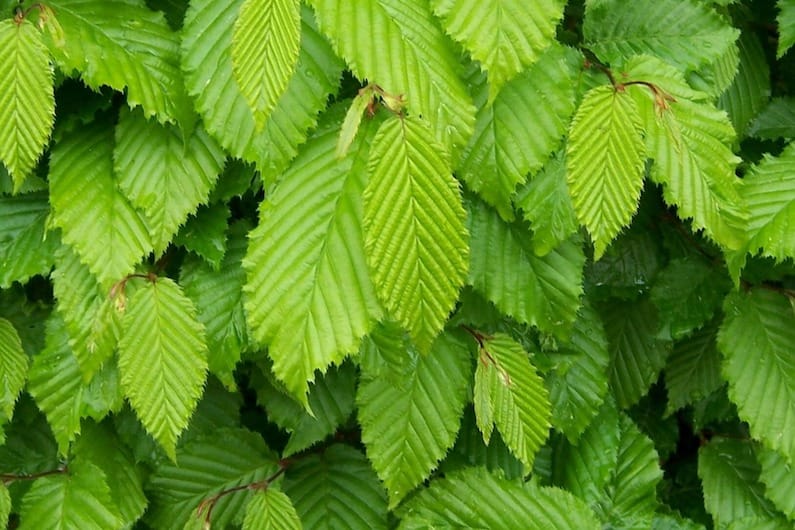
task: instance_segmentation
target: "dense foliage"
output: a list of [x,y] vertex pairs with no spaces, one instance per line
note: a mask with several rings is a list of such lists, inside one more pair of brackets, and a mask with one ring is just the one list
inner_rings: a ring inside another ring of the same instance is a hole
[[0,525],[33,529],[188,528],[522,528],[787,529],[795,516],[795,142],[795,1],[617,0],[50,0],[0,2]]

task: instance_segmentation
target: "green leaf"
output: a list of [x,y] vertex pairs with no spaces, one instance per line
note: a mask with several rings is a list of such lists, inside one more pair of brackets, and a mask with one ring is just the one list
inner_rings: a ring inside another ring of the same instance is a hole
[[756,117],[750,124],[746,135],[763,139],[791,138],[795,138],[795,98],[773,98],[770,102]]
[[[473,135],[465,148],[456,171],[469,187],[497,209],[503,219],[512,220],[514,216],[511,201],[516,185],[524,182],[527,174],[537,172],[560,143],[575,105],[575,83],[582,57],[573,50],[562,46],[551,46],[539,56],[537,62],[503,87],[492,103],[485,103],[487,86],[481,83],[476,98],[480,106]],[[494,3],[482,3],[484,7]]]
[[0,288],[8,288],[14,282],[24,283],[34,275],[46,276],[53,264],[55,250],[61,241],[56,233],[47,233],[46,222],[50,210],[46,194],[36,192],[9,198],[0,197]]
[[32,23],[23,19],[18,23],[13,19],[0,20],[0,48],[3,52],[0,62],[0,122],[3,126],[0,133],[0,160],[7,168],[13,179],[15,191],[19,191],[25,179],[35,166],[47,143],[54,120],[55,108],[53,85],[53,69],[40,33]]
[[711,62],[702,66],[696,71],[691,71],[686,73],[686,78],[689,84],[695,89],[704,92],[714,99],[726,92],[733,83],[734,79],[738,76],[738,72],[740,64],[740,48],[738,45],[739,39],[726,48],[721,55]]
[[766,497],[773,502],[777,509],[784,513],[789,520],[795,520],[795,498],[792,494],[795,489],[795,476],[792,472],[792,467],[783,455],[775,451],[757,448],[757,457],[761,467],[760,480],[765,486]]
[[411,499],[402,510],[401,529],[440,528],[520,528],[531,530],[574,528],[595,530],[601,527],[593,512],[581,501],[569,493],[556,488],[540,487],[533,481],[506,480],[481,468],[469,468],[444,478],[432,481],[430,486]]
[[718,347],[724,356],[723,375],[729,383],[729,395],[738,408],[739,417],[749,423],[752,434],[770,448],[779,451],[791,462],[795,462],[795,360],[791,354],[795,338],[795,315],[786,296],[760,287],[743,294],[733,293],[727,297],[724,307],[725,317],[718,336]]
[[119,355],[118,361],[122,387],[130,403],[148,432],[154,437],[173,460],[178,436],[187,426],[204,386],[207,370],[207,347],[205,343],[203,327],[196,319],[194,306],[178,285],[168,278],[159,278],[139,288],[130,299],[122,321],[123,333],[118,345]]
[[174,245],[181,245],[203,259],[215,270],[219,269],[226,251],[226,234],[231,213],[229,206],[223,202],[219,202],[206,206],[200,206],[194,215],[190,216],[180,230],[173,239]]
[[360,197],[366,181],[365,165],[370,134],[363,134],[344,160],[335,157],[336,141],[339,132],[340,106],[326,116],[318,130],[285,174],[281,182],[261,206],[260,223],[250,234],[248,251],[242,263],[248,277],[245,287],[247,315],[252,337],[267,346],[275,375],[284,382],[288,390],[305,405],[308,383],[314,379],[316,370],[325,371],[330,364],[341,362],[345,356],[357,352],[361,338],[382,315],[365,263]]
[[313,454],[298,460],[286,472],[282,489],[290,498],[301,519],[304,528],[322,530],[343,528],[353,530],[387,529],[387,513],[386,496],[382,486],[363,454],[350,446],[335,444],[319,454]]
[[12,502],[10,494],[5,484],[6,483],[0,483],[0,527],[7,527],[9,518],[12,508]]
[[394,507],[415,487],[428,477],[454,443],[467,397],[468,382],[471,375],[470,356],[462,339],[450,333],[444,333],[436,340],[429,353],[421,356],[395,324],[380,327],[364,345],[361,380],[357,395],[358,417],[368,458],[389,492],[390,507]]
[[17,399],[26,382],[29,360],[23,349],[19,336],[13,324],[4,318],[0,318],[0,428],[11,419]]
[[431,5],[435,13],[441,20],[446,32],[463,45],[488,73],[491,87],[489,100],[493,101],[505,83],[535,63],[546,48],[554,42],[556,26],[563,17],[565,2],[560,0],[546,0],[535,5],[530,9],[520,0],[499,0],[491,2],[480,2],[476,0],[432,0]]
[[[264,480],[277,470],[277,457],[266,445],[260,435],[240,428],[232,429],[216,429],[212,434],[192,440],[177,450],[177,463],[163,461],[154,471],[149,481],[151,505],[144,519],[154,528],[181,528],[197,511],[201,502],[222,491]],[[212,511],[212,525],[222,529],[242,515],[248,501],[254,494],[253,490],[242,489],[234,494],[225,495],[217,500]]]
[[[476,386],[481,379],[481,385],[485,386],[489,395],[490,410],[487,418],[478,418],[478,427],[486,425],[490,432],[491,427],[485,424],[492,418],[505,443],[514,455],[523,462],[528,470],[532,468],[536,453],[546,440],[549,434],[551,410],[548,391],[523,347],[507,335],[500,333],[482,339],[475,376]],[[488,443],[488,438],[484,431],[484,441]],[[476,405],[476,415],[480,411]]]
[[234,78],[254,117],[256,132],[262,131],[269,116],[284,93],[297,64],[301,40],[301,21],[300,2],[296,0],[245,0],[240,9],[234,27],[231,51]]
[[610,86],[601,86],[593,89],[586,93],[572,121],[567,146],[567,179],[574,209],[580,221],[588,230],[594,243],[594,259],[599,259],[608,245],[630,221],[636,210],[643,185],[646,150],[643,139],[644,132],[635,102],[623,91]]
[[636,403],[649,389],[658,377],[670,352],[670,342],[657,338],[658,322],[657,313],[653,305],[646,299],[633,302],[615,301],[600,307],[607,335],[611,360],[609,371],[611,386],[619,407],[624,409]]
[[339,56],[345,59],[355,76],[380,85],[387,94],[407,96],[408,111],[427,120],[438,143],[455,156],[468,141],[473,129],[475,111],[465,86],[457,74],[458,59],[431,12],[427,0],[362,0],[352,9],[348,0],[311,0],[310,3],[316,12],[321,30],[329,37]]
[[715,438],[699,449],[698,466],[698,474],[702,482],[705,507],[712,516],[716,528],[724,528],[733,521],[748,516],[764,517],[775,513],[774,507],[764,496],[764,489],[759,480],[760,467],[755,458],[751,442],[731,439]]
[[343,158],[348,152],[359,130],[365,110],[370,109],[369,115],[373,112],[372,106],[376,96],[374,89],[368,86],[360,90],[351,103],[346,114],[342,124],[337,144],[336,153],[337,158]]
[[246,506],[245,517],[243,521],[243,530],[301,530],[302,526],[298,515],[289,497],[272,486],[262,491],[255,493]]
[[335,57],[329,45],[316,29],[310,8],[302,8],[301,46],[295,72],[261,132],[257,132],[254,117],[235,80],[231,52],[235,21],[243,0],[220,2],[213,0],[195,0],[190,2],[182,32],[182,66],[188,91],[195,99],[196,108],[203,118],[205,128],[231,155],[256,164],[266,180],[275,180],[297,153],[297,147],[306,140],[308,130],[315,125],[318,112],[326,106],[329,95],[336,91],[342,67],[341,61]]
[[466,213],[462,205],[459,184],[453,177],[443,149],[435,143],[430,128],[421,119],[392,117],[383,122],[372,142],[368,163],[369,179],[363,197],[365,251],[378,295],[390,313],[408,330],[421,351],[427,351],[444,324],[458,297],[458,293],[466,278],[468,251],[467,242]]
[[602,60],[610,64],[616,64],[634,55],[652,54],[675,66],[683,72],[694,70],[717,59],[737,38],[739,31],[731,26],[726,19],[718,15],[708,3],[691,0],[635,0],[629,4],[616,0],[598,0],[587,3],[583,33],[586,47],[591,50]]
[[795,6],[791,1],[785,0],[778,0],[777,5],[779,12],[777,18],[779,37],[777,52],[777,58],[781,59],[784,55],[795,42]]
[[112,499],[106,476],[102,469],[89,461],[81,458],[70,461],[68,470],[63,473],[36,479],[31,488],[23,498],[20,513],[19,530],[37,530],[43,528],[62,530],[78,528],[120,528],[123,524],[122,518]]
[[62,229],[62,240],[74,248],[81,260],[99,280],[106,288],[133,271],[136,264],[152,249],[145,225],[140,215],[117,188],[113,173],[113,131],[100,122],[85,126],[71,133],[54,147],[50,159],[49,181],[53,223]]
[[115,132],[114,171],[118,178],[118,184],[133,206],[146,213],[146,221],[156,254],[162,254],[176,231],[196,208],[207,201],[210,191],[223,167],[225,157],[220,147],[200,126],[196,126],[187,137],[177,126],[163,125],[146,119],[141,112],[122,109]]
[[728,113],[735,129],[740,137],[744,136],[750,122],[766,105],[770,97],[771,90],[770,81],[770,71],[766,57],[760,41],[753,33],[744,32],[738,41],[740,56],[739,68],[732,84],[719,98],[717,106]]
[[687,405],[693,404],[706,397],[721,386],[724,382],[721,376],[721,358],[716,346],[717,326],[709,324],[688,338],[675,343],[674,347],[665,369],[665,382],[668,393],[668,400],[667,413],[671,413]]
[[536,326],[541,330],[563,338],[568,334],[575,319],[579,305],[579,298],[582,293],[582,270],[585,260],[581,245],[573,241],[566,241],[543,257],[537,257],[533,251],[530,232],[524,224],[517,222],[509,224],[504,222],[494,210],[479,202],[472,202],[470,206],[469,227],[471,235],[471,246],[469,282],[474,288],[495,304],[500,311],[518,321]]
[[795,143],[791,143],[777,158],[768,155],[745,176],[742,193],[748,204],[750,215],[748,226],[748,250],[753,254],[760,253],[780,261],[795,257],[795,235],[791,228],[795,222]]

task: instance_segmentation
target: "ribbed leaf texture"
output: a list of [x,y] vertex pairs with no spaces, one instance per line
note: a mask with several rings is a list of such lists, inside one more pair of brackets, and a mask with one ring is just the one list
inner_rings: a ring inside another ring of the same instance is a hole
[[718,15],[710,5],[694,0],[638,0],[628,3],[617,0],[588,1],[583,29],[586,46],[602,60],[609,64],[617,64],[635,55],[652,54],[677,67],[682,71],[694,70],[717,59],[737,38],[739,31],[731,26],[726,19]]
[[[475,386],[485,387],[486,400],[475,400],[475,408],[479,427],[488,429],[484,434],[485,444],[489,442],[492,420],[505,443],[517,459],[523,462],[528,470],[532,468],[536,453],[546,440],[549,434],[551,410],[548,391],[522,346],[507,335],[500,333],[480,339],[479,360],[475,375]],[[482,408],[478,404],[486,401],[489,411],[486,419],[480,417]]]
[[54,252],[60,242],[58,234],[46,231],[46,221],[50,211],[47,195],[39,192],[35,192],[10,198],[0,197],[0,288],[8,289],[14,281],[24,283],[34,275],[46,275],[52,266],[54,259]]
[[748,225],[748,250],[753,254],[760,253],[780,261],[795,257],[795,142],[786,147],[778,157],[768,155],[745,176],[742,193],[748,203],[750,214]]
[[186,138],[177,126],[159,124],[147,120],[140,111],[129,111],[123,108],[115,131],[114,168],[119,187],[134,206],[146,213],[146,222],[156,254],[162,254],[179,227],[198,206],[206,201],[218,175],[222,170],[225,157],[220,147],[200,126],[196,126]]
[[630,221],[636,210],[643,185],[646,148],[643,139],[644,132],[635,102],[622,90],[617,90],[611,86],[601,86],[593,89],[586,93],[571,123],[567,147],[567,178],[574,208],[580,221],[587,229],[594,243],[594,259],[599,259],[608,245]]
[[764,497],[764,486],[759,482],[760,466],[755,457],[752,442],[732,439],[715,438],[707,445],[699,448],[698,473],[702,484],[705,508],[712,516],[716,528],[724,528],[733,521],[748,517],[768,517],[776,513],[772,503]]
[[4,483],[0,483],[0,526],[4,526],[7,527],[9,518],[12,508],[12,502],[10,494],[7,488]]
[[192,217],[191,215],[173,239],[174,245],[181,245],[187,250],[202,258],[206,262],[215,270],[219,270],[226,251],[227,241],[227,232],[231,211],[229,205],[223,202],[217,202],[207,206],[200,206]]
[[739,67],[731,85],[721,96],[718,101],[718,107],[725,110],[729,115],[735,129],[740,137],[744,136],[750,122],[766,105],[770,97],[771,90],[770,81],[770,69],[765,56],[765,52],[758,38],[752,33],[744,33],[737,42],[739,46]]
[[17,332],[12,323],[4,318],[0,318],[0,428],[12,418],[15,405],[20,392],[24,388],[27,376],[29,360],[22,347],[21,341]]
[[777,19],[778,24],[779,38],[777,52],[777,57],[781,58],[795,42],[795,6],[791,1],[785,0],[777,0],[777,7],[779,11]]
[[138,288],[127,304],[127,308],[122,320],[122,336],[118,346],[118,360],[122,388],[132,407],[146,429],[174,460],[177,437],[185,429],[201,395],[207,374],[207,347],[205,343],[203,326],[197,321],[193,304],[184,294],[179,286],[168,278],[157,278]]
[[263,344],[267,344],[275,375],[283,381],[289,391],[305,405],[307,386],[314,378],[316,370],[325,371],[330,364],[341,362],[345,355],[357,352],[361,338],[382,315],[368,272],[363,250],[361,193],[365,185],[368,141],[373,135],[362,134],[344,160],[338,160],[334,154],[343,108],[339,106],[328,114],[318,130],[261,208],[259,225],[249,236],[249,248],[243,263],[247,276],[245,305],[252,336]]
[[473,129],[475,110],[465,87],[457,73],[458,57],[433,16],[427,0],[363,0],[353,4],[346,0],[311,0],[322,31],[330,38],[338,54],[345,59],[353,73],[359,78],[378,84],[389,94],[406,96],[409,111],[426,118],[433,128],[437,141],[455,155],[468,141]]
[[50,201],[53,210],[52,219],[54,224],[62,229],[62,239],[75,249],[81,260],[106,288],[132,271],[141,258],[152,249],[145,224],[140,215],[117,188],[112,166],[113,134],[110,128],[99,123],[73,131],[55,146],[50,157]]
[[770,102],[758,115],[751,123],[747,132],[748,136],[766,139],[789,138],[795,138],[795,98],[773,98]]
[[364,455],[359,451],[347,445],[336,444],[329,447],[324,452],[299,459],[286,473],[282,489],[291,499],[304,527],[308,529],[331,530],[342,528],[353,530],[381,530],[387,528],[387,506],[386,495],[383,488]]
[[564,338],[570,331],[576,316],[582,291],[582,269],[585,259],[581,246],[573,241],[566,241],[542,257],[536,256],[532,247],[531,234],[526,225],[519,222],[505,223],[494,210],[482,203],[473,201],[470,205],[471,259],[468,282],[478,291],[495,304],[499,310],[521,322],[532,324],[542,330]]
[[507,480],[480,468],[470,468],[444,478],[432,481],[430,486],[411,499],[401,511],[402,517],[400,529],[443,528],[517,528],[531,530],[575,528],[585,530],[595,530],[601,527],[593,512],[581,501],[569,493],[556,488],[540,487],[533,481]]
[[277,489],[270,487],[265,490],[256,492],[246,506],[246,510],[242,528],[246,530],[302,530],[300,519],[289,497]]
[[127,104],[132,108],[141,106],[147,118],[156,117],[159,122],[176,122],[188,127],[194,120],[192,107],[186,94],[179,70],[179,38],[168,26],[162,14],[149,10],[138,0],[52,0],[46,4],[52,8],[62,29],[61,41],[50,38],[50,52],[58,65],[64,72],[77,71],[88,86],[98,90],[103,84],[126,93]]
[[[492,103],[486,101],[488,86],[481,82],[477,88],[476,100],[479,106],[474,134],[465,148],[457,168],[457,174],[488,203],[495,207],[504,219],[512,220],[514,216],[511,201],[516,185],[525,181],[527,173],[536,173],[558,146],[574,108],[576,78],[582,59],[574,50],[554,44],[541,54],[535,63],[503,87]],[[536,13],[532,9],[522,8],[529,13]],[[493,3],[480,3],[485,7]]]
[[0,160],[7,168],[13,179],[15,190],[19,190],[23,182],[34,167],[47,143],[54,120],[55,106],[53,87],[53,72],[46,46],[42,42],[41,32],[30,21],[0,20],[0,49],[4,50],[0,64],[0,123],[4,124],[0,130]]
[[674,347],[665,369],[665,383],[668,393],[668,400],[667,411],[671,413],[689,404],[694,404],[722,386],[724,382],[721,376],[721,358],[716,346],[717,328],[716,324],[709,324],[689,337],[675,343]]
[[388,310],[410,333],[420,350],[427,351],[444,324],[458,297],[458,293],[466,278],[468,252],[465,210],[462,205],[459,184],[453,177],[444,149],[437,145],[426,122],[417,118],[389,117],[378,129],[369,154],[368,170],[370,174],[363,198],[365,251],[378,295]]
[[752,434],[768,447],[780,452],[791,462],[795,462],[795,359],[791,354],[795,340],[795,314],[786,296],[760,287],[743,294],[733,293],[727,298],[724,307],[725,318],[721,326],[718,338],[718,346],[724,356],[723,375],[729,383],[729,395],[738,408],[739,417],[749,423]]
[[[224,490],[264,480],[277,470],[277,457],[266,445],[260,435],[240,428],[223,428],[188,442],[177,451],[177,463],[163,461],[154,471],[148,482],[151,504],[144,519],[154,528],[181,528],[192,519],[199,519],[198,510],[201,502]],[[255,493],[251,490],[244,490],[219,498],[213,506],[211,524],[221,529],[235,521],[239,523],[248,501]],[[201,515],[205,517],[207,509],[205,505]]]
[[100,528],[121,528],[124,522],[112,499],[107,477],[99,467],[87,460],[81,458],[69,462],[68,472],[37,479],[22,499],[19,530],[38,530],[44,528],[56,530]]
[[[721,95],[729,89],[738,73],[740,62],[740,49],[737,43],[739,40],[730,45],[713,61],[704,65],[695,71],[686,72],[686,77],[690,85],[697,90],[707,93],[714,98]],[[664,61],[671,63],[668,59]]]
[[471,376],[470,356],[465,343],[457,336],[447,333],[440,335],[427,355],[420,355],[395,324],[381,326],[365,346],[361,380],[357,394],[358,416],[362,429],[362,437],[370,462],[387,488],[391,508],[395,506],[415,487],[428,477],[441,459],[454,444],[467,396],[468,382]]
[[481,2],[477,0],[432,0],[431,5],[435,14],[439,17],[446,32],[463,45],[488,73],[490,85],[490,102],[497,95],[505,83],[534,63],[545,49],[553,43],[557,24],[562,19],[565,2],[560,0],[544,0],[529,6],[520,0],[500,0],[489,2]]
[[245,0],[241,7],[234,27],[231,52],[234,78],[254,117],[256,132],[262,131],[269,116],[283,94],[294,71],[298,58],[301,41],[301,17],[299,0]]
[[756,454],[761,467],[760,480],[765,486],[765,496],[771,500],[778,510],[785,514],[789,520],[795,521],[795,498],[792,494],[795,489],[795,476],[792,472],[792,466],[788,464],[786,458],[778,452],[767,449],[757,448]]
[[186,87],[195,100],[196,109],[203,118],[205,128],[233,156],[255,163],[266,179],[271,180],[278,176],[297,153],[297,147],[306,140],[307,131],[315,125],[318,112],[325,107],[329,95],[336,90],[342,67],[341,61],[335,57],[329,45],[316,30],[310,8],[302,8],[301,47],[295,72],[261,132],[257,132],[253,115],[235,80],[231,52],[234,24],[243,0],[220,2],[213,0],[197,0],[190,2],[182,32],[181,61]]

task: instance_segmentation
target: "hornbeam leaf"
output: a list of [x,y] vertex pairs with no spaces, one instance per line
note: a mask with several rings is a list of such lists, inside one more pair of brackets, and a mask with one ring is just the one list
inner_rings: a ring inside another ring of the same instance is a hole
[[[528,469],[532,469],[534,459],[537,452],[547,439],[550,426],[551,408],[548,391],[523,347],[507,335],[499,333],[482,340],[475,377],[476,385],[480,378],[483,386],[487,387],[490,399],[491,413],[494,422],[508,448]],[[478,416],[478,427],[485,422]],[[488,440],[484,434],[484,440],[488,445]]]
[[81,260],[106,288],[127,274],[133,272],[135,265],[152,249],[146,228],[140,215],[117,188],[112,169],[113,132],[110,128],[99,122],[72,132],[55,146],[51,154],[49,178],[50,186],[50,200],[53,210],[53,223],[62,229],[62,240],[74,248]]
[[747,132],[748,136],[764,139],[791,138],[795,138],[795,98],[773,98],[770,102],[756,117],[751,123]]
[[26,382],[29,362],[28,358],[22,347],[22,343],[17,332],[12,323],[0,317],[0,429],[12,416],[16,401]]
[[723,373],[729,384],[729,395],[737,407],[740,418],[749,423],[752,434],[770,448],[779,451],[791,462],[795,462],[795,358],[791,354],[795,338],[795,315],[786,296],[760,287],[743,294],[733,293],[728,296],[724,305],[725,318],[721,326],[718,337],[718,347],[724,356]]
[[12,502],[10,494],[5,484],[6,483],[0,483],[0,527],[7,527],[10,513],[12,509]]
[[430,10],[427,0],[361,0],[354,5],[347,0],[311,0],[323,33],[328,35],[339,55],[345,59],[353,73],[360,79],[366,79],[381,86],[389,95],[406,95],[408,110],[428,120],[438,143],[455,156],[467,142],[472,132],[475,112],[466,88],[456,72],[458,59]]
[[247,275],[245,307],[252,336],[262,344],[267,344],[275,375],[284,382],[288,390],[305,405],[308,383],[314,379],[316,370],[325,371],[330,364],[341,362],[344,357],[357,351],[361,339],[381,317],[381,308],[375,295],[365,262],[360,197],[366,181],[365,162],[372,132],[360,135],[346,158],[342,160],[336,159],[335,152],[342,107],[338,106],[325,117],[318,130],[282,178],[281,182],[261,206],[259,226],[249,235],[249,249],[242,263]]
[[671,413],[689,404],[694,404],[722,386],[724,382],[721,376],[721,360],[716,344],[717,328],[716,324],[709,324],[702,329],[697,331],[690,337],[676,343],[665,368],[665,380],[668,396],[667,413]]
[[593,89],[586,93],[572,121],[567,147],[568,183],[574,209],[580,221],[588,230],[594,242],[594,259],[599,259],[608,245],[630,221],[636,210],[643,185],[646,148],[643,139],[643,128],[635,101],[623,91],[610,86],[601,86]]
[[301,37],[301,16],[299,0],[245,0],[239,11],[234,27],[231,50],[234,78],[253,115],[257,133],[262,131],[269,116],[284,92],[295,68],[298,59]]
[[765,486],[766,497],[791,521],[795,521],[795,498],[792,494],[795,489],[795,475],[791,472],[792,466],[788,464],[786,458],[778,452],[762,448],[757,448],[756,454],[761,467],[760,480]]
[[194,213],[199,205],[205,203],[223,167],[225,157],[221,147],[198,125],[186,136],[179,128],[146,120],[141,112],[122,109],[115,132],[114,167],[120,188],[135,207],[145,212],[147,224],[156,254],[162,254],[177,230],[186,220],[189,214]]
[[784,55],[795,42],[795,4],[788,0],[778,0],[777,5],[779,12],[777,18],[779,37],[777,52],[777,58],[781,59]]
[[296,510],[288,496],[274,487],[270,487],[262,491],[255,493],[246,506],[245,515],[242,526],[243,530],[302,530],[301,522]]
[[750,121],[767,105],[771,93],[770,76],[770,69],[761,43],[758,37],[752,33],[746,32],[738,39],[740,64],[731,86],[720,96],[717,107],[726,110],[730,117],[734,127],[740,137],[744,137]]
[[53,84],[53,70],[46,47],[43,43],[41,34],[32,23],[26,20],[18,21],[7,19],[0,21],[0,48],[3,52],[0,61],[0,124],[0,160],[7,168],[13,179],[15,191],[19,191],[25,179],[34,167],[46,145],[53,125],[55,108]]
[[8,198],[0,197],[0,288],[9,288],[14,281],[24,283],[34,275],[46,275],[53,265],[55,249],[59,246],[60,239],[55,232],[47,233],[46,222],[50,209],[46,193],[35,192]]
[[183,293],[181,288],[168,278],[159,278],[139,288],[129,300],[122,322],[122,336],[118,346],[119,355],[118,360],[122,388],[145,428],[160,444],[173,461],[176,457],[175,449],[178,436],[186,428],[202,392],[207,373],[207,347],[205,343],[203,326],[197,321],[193,304]]
[[302,7],[301,46],[295,72],[261,132],[257,133],[254,118],[234,78],[231,49],[233,40],[234,22],[243,0],[218,1],[214,0],[192,0],[188,8],[182,33],[182,66],[188,91],[195,99],[196,108],[203,118],[205,128],[233,156],[255,163],[266,180],[275,180],[297,153],[297,147],[306,140],[308,130],[315,125],[318,113],[326,106],[328,97],[336,90],[343,63],[337,58],[324,38],[318,33],[310,8]]
[[426,352],[444,324],[458,297],[458,293],[466,278],[468,253],[465,209],[462,205],[459,184],[453,177],[444,149],[437,145],[430,129],[422,119],[393,117],[383,122],[373,140],[368,166],[370,176],[363,197],[365,251],[378,295],[392,315],[408,330],[419,348]]
[[533,64],[548,46],[553,43],[557,24],[563,17],[565,0],[544,0],[529,6],[520,0],[501,0],[486,2],[475,0],[432,0],[431,5],[436,15],[441,19],[446,32],[463,45],[488,73],[491,88],[489,100],[492,101],[506,82]]
[[449,333],[441,334],[427,355],[420,355],[395,324],[382,326],[365,345],[361,382],[357,394],[358,414],[368,458],[386,487],[392,509],[415,487],[428,477],[439,461],[454,444],[466,400],[468,382],[471,373],[469,352],[461,339]]

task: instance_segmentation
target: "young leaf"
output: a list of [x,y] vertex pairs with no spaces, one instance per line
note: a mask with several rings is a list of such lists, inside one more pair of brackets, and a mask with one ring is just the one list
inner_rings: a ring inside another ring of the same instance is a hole
[[270,487],[262,491],[255,493],[246,506],[245,515],[242,526],[243,530],[301,530],[302,526],[298,515],[289,497],[277,489]]
[[17,399],[26,382],[29,360],[22,347],[21,341],[17,332],[12,323],[4,318],[0,318],[0,428],[11,419]]
[[205,343],[203,327],[196,319],[194,306],[178,285],[168,278],[159,278],[139,288],[130,299],[122,321],[122,336],[118,346],[119,354],[118,361],[122,387],[130,403],[146,429],[160,444],[172,460],[176,458],[175,449],[178,436],[185,429],[201,395],[207,373],[207,347]]
[[284,382],[288,390],[305,405],[308,383],[314,379],[316,370],[325,371],[330,364],[341,362],[345,356],[357,352],[361,338],[382,315],[365,263],[360,198],[366,179],[365,164],[372,131],[362,135],[346,158],[341,161],[334,156],[342,107],[338,107],[326,116],[318,130],[283,177],[282,181],[261,207],[259,226],[249,235],[249,249],[242,263],[247,275],[245,306],[252,336],[262,344],[267,344],[275,375]]
[[0,130],[0,160],[7,168],[13,179],[15,191],[19,191],[24,180],[33,169],[47,143],[54,120],[55,108],[53,85],[53,71],[48,54],[40,33],[32,23],[23,19],[19,21],[8,19],[0,21],[0,48],[3,52],[0,62],[0,123],[4,124]]
[[727,297],[724,307],[725,318],[721,326],[718,337],[718,347],[724,356],[723,373],[729,384],[729,395],[737,407],[740,418],[749,423],[752,434],[770,448],[779,451],[791,462],[795,461],[795,360],[790,353],[795,342],[795,315],[786,296],[770,290],[760,288],[751,290],[747,293],[733,293]]
[[491,87],[489,101],[492,101],[506,82],[535,63],[546,48],[554,42],[556,26],[563,17],[565,2],[560,0],[544,0],[533,5],[531,9],[519,0],[500,0],[489,2],[480,2],[476,0],[432,0],[431,5],[436,15],[441,19],[446,32],[463,45],[488,73]]
[[584,97],[572,121],[567,147],[567,179],[574,209],[580,221],[588,230],[594,242],[594,259],[599,259],[608,245],[630,221],[636,210],[643,185],[646,149],[643,139],[644,132],[635,102],[623,91],[609,85],[591,89]]
[[[482,339],[475,377],[477,383],[479,378],[489,395],[490,414],[505,443],[514,455],[525,464],[527,470],[532,469],[534,459],[537,452],[547,439],[549,433],[551,409],[548,392],[534,366],[530,363],[527,353],[522,346],[507,335],[500,333]],[[478,426],[485,425],[486,418],[478,418]],[[484,441],[488,444],[488,439],[484,433]],[[480,411],[476,407],[476,414]]]
[[391,507],[395,506],[415,487],[429,476],[440,460],[454,443],[466,399],[469,378],[471,373],[469,353],[461,338],[446,332],[438,337],[428,354],[420,355],[395,324],[381,327],[365,345],[361,382],[357,393],[358,415],[362,430],[362,437],[370,462],[387,488]]
[[220,147],[200,126],[196,126],[188,136],[173,125],[163,125],[147,120],[141,112],[122,109],[115,132],[114,167],[119,186],[133,206],[145,212],[147,223],[156,255],[162,254],[179,227],[196,208],[207,201],[210,191],[223,167],[225,156]]
[[467,242],[466,213],[462,205],[459,184],[453,177],[444,150],[435,143],[430,129],[422,119],[394,117],[383,122],[373,140],[368,165],[370,176],[363,197],[365,251],[378,295],[390,313],[408,330],[421,351],[427,351],[444,324],[458,297],[458,293],[466,278],[468,251]]
[[50,211],[47,195],[37,192],[8,198],[0,198],[0,288],[9,288],[14,281],[23,283],[36,274],[45,276],[53,265],[54,253],[60,242],[58,234],[53,232],[48,233],[45,224]]
[[782,58],[792,45],[795,44],[795,6],[791,1],[785,0],[778,0],[777,5],[779,12],[777,18],[779,37],[777,52],[777,58]]
[[374,101],[375,93],[371,88],[365,87],[359,91],[351,103],[341,127],[340,133],[337,144],[336,153],[337,158],[343,158],[348,152],[359,130],[364,113]]

